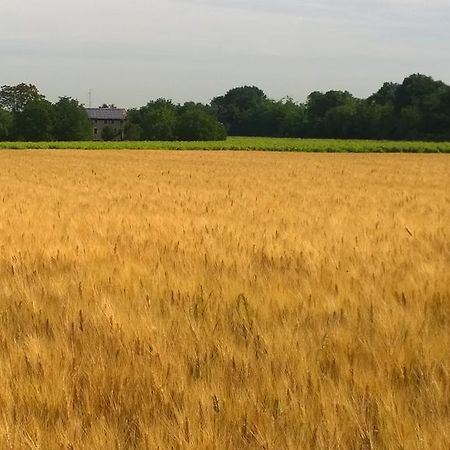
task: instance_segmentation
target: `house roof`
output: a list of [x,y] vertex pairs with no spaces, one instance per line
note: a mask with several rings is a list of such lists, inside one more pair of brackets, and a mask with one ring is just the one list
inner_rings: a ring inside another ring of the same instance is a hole
[[126,120],[126,110],[118,108],[85,108],[88,115],[89,119],[110,120]]

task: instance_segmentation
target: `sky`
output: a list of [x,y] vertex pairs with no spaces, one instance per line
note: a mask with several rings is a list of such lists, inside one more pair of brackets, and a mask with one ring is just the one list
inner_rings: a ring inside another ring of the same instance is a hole
[[304,101],[310,92],[334,89],[348,90],[358,97],[366,97],[377,90],[384,81],[401,82],[405,76],[414,73],[424,73],[450,84],[450,0],[138,0],[0,0],[0,85],[13,85],[22,82],[33,83],[52,101],[63,95],[72,96],[88,106],[90,89],[93,107],[106,102],[125,107],[141,106],[152,99],[163,97],[179,102],[191,100],[206,102],[234,87],[245,85],[255,85],[263,89],[270,98],[279,99],[289,96],[298,101]]

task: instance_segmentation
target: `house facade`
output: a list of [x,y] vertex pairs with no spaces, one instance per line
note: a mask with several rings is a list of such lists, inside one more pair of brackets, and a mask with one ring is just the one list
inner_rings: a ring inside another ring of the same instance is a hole
[[103,107],[95,108],[86,108],[87,114],[92,124],[93,132],[93,139],[96,140],[106,140],[104,139],[119,141],[124,139],[125,133],[125,126],[127,114],[126,110],[112,106],[108,106],[104,105]]

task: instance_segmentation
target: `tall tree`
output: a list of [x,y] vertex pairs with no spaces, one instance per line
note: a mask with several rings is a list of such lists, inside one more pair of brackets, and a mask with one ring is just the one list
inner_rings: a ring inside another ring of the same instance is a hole
[[445,139],[450,137],[445,130],[450,106],[444,101],[450,87],[441,81],[436,81],[431,77],[420,74],[413,74],[404,79],[403,83],[397,89],[394,105],[396,114],[394,137],[398,139]]
[[383,105],[389,104],[394,105],[396,100],[397,92],[399,87],[399,83],[385,82],[381,88],[377,92],[373,94],[367,99],[368,103],[374,104]]
[[15,120],[16,120],[16,130],[17,138],[22,140],[37,141],[45,141],[54,139],[53,133],[55,120],[55,115],[54,106],[48,101],[44,99],[37,99],[27,104],[21,112],[17,113]]
[[0,88],[0,107],[15,113],[23,111],[27,104],[39,100],[44,99],[44,96],[40,94],[36,86],[29,84],[21,83],[15,86],[9,86],[5,85]]
[[54,136],[57,140],[73,141],[82,140],[87,140],[92,138],[92,126],[84,108],[78,101],[69,97],[60,97],[59,101],[55,105],[55,113]]
[[395,105],[399,111],[401,108],[413,105],[421,106],[429,97],[445,88],[447,86],[441,81],[436,81],[431,77],[420,74],[413,74],[404,79],[403,83],[397,88],[395,99]]
[[184,105],[179,110],[176,127],[176,135],[179,140],[198,140],[202,141],[209,140],[224,140],[226,137],[226,131],[224,125],[217,120],[209,109],[203,105],[190,102]]
[[172,101],[164,99],[159,99],[149,103],[140,109],[139,114],[139,120],[138,124],[142,129],[142,138],[149,140],[175,140],[175,130],[177,119],[177,108]]
[[104,141],[111,141],[114,139],[115,135],[113,128],[109,125],[106,125],[103,129],[102,131],[102,135],[101,136]]
[[1,109],[0,110],[0,140],[8,140],[12,138],[12,134],[13,116],[11,112]]
[[[332,90],[325,93],[315,91],[308,96],[306,107],[307,125],[307,135],[313,137],[333,137],[334,129],[339,135],[343,135],[342,130],[336,122],[340,120],[349,121],[350,110],[355,107],[357,100],[347,91],[340,91]],[[340,108],[336,112],[331,112],[334,108]]]
[[219,121],[225,125],[229,134],[236,135],[253,135],[258,134],[255,128],[255,115],[257,111],[267,100],[265,93],[260,89],[254,86],[245,86],[232,89],[223,96],[214,98],[211,103],[213,110],[217,116]]

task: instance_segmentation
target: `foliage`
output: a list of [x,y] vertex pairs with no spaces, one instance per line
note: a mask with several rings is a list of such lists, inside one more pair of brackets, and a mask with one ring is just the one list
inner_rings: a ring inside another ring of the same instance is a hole
[[55,113],[54,106],[48,101],[44,99],[36,99],[26,104],[22,111],[15,113],[15,128],[16,138],[30,141],[49,140],[54,138],[53,133],[55,122]]
[[176,126],[176,134],[178,139],[188,141],[224,140],[226,137],[226,131],[224,125],[217,120],[208,108],[201,104],[187,103],[179,109]]
[[141,108],[129,116],[129,121],[139,126],[142,130],[142,139],[149,140],[175,140],[175,130],[177,118],[176,106],[171,100],[161,99],[154,101],[148,102],[147,105]]
[[389,82],[385,82],[381,88],[375,93],[368,98],[368,102],[371,104],[385,105],[386,104],[394,104],[397,92],[399,85],[396,83]]
[[107,125],[103,127],[101,136],[104,141],[111,141],[115,138],[115,134],[113,128],[109,125]]
[[306,105],[306,116],[307,122],[306,135],[313,137],[334,137],[339,138],[348,137],[347,131],[350,126],[357,100],[348,92],[333,91],[329,91],[325,93],[314,92],[309,95]]
[[450,140],[450,106],[449,97],[450,87],[441,81],[436,81],[425,75],[415,74],[406,78],[401,84],[393,83],[385,83],[378,92],[366,99],[358,99],[346,91],[313,92],[308,97],[306,104],[297,104],[292,101],[278,102],[268,99],[264,92],[255,87],[245,87],[233,89],[225,95],[212,100],[211,105],[219,120],[223,121],[230,135],[255,136],[303,137],[331,138],[434,140]]
[[15,86],[7,86],[5,85],[0,88],[0,107],[15,113],[23,111],[27,104],[44,99],[44,96],[40,94],[36,86],[31,84],[21,83]]
[[[350,113],[346,118],[335,118],[335,124],[340,127],[340,131],[334,132],[333,137],[381,138],[396,139],[433,140],[450,140],[450,104],[447,100],[450,88],[441,81],[435,81],[430,77],[418,74],[414,74],[406,78],[401,84],[385,83],[379,91],[365,100],[359,100],[348,105],[353,109],[353,119]],[[366,125],[354,127],[355,122],[361,121],[363,117]],[[346,128],[349,121],[351,126]],[[330,136],[324,134],[318,136]]]
[[92,138],[92,126],[85,109],[78,101],[69,97],[60,97],[59,101],[55,105],[55,122],[54,135],[56,140],[68,141],[75,140],[87,140]]
[[[386,82],[377,92],[365,99],[356,98],[348,91],[330,90],[326,92],[312,92],[304,104],[295,102],[290,98],[277,101],[268,98],[262,90],[254,86],[245,86],[232,89],[222,96],[214,98],[209,105],[190,102],[180,105],[163,98],[148,102],[145,106],[128,111],[128,119],[125,129],[125,135],[127,140],[161,141],[194,140],[223,140],[227,135],[253,137],[258,136],[300,138],[369,139],[393,140],[450,141],[450,86],[425,75],[413,74],[399,83]],[[49,129],[52,122],[48,105],[35,86],[22,83],[16,86],[3,86],[0,90],[0,107],[13,113],[13,121],[3,113],[0,140],[41,139],[53,137],[58,140],[83,140],[91,138],[91,129],[79,103],[71,98],[63,97],[54,105],[54,129]],[[30,122],[31,109],[35,126]],[[21,120],[29,120],[24,125]],[[42,131],[37,130],[44,124]],[[28,114],[22,114],[28,108]]]
[[13,121],[13,114],[3,109],[0,109],[0,141],[9,139],[11,137]]
[[74,149],[97,150],[109,149],[172,150],[218,150],[251,151],[303,152],[360,153],[450,153],[450,142],[389,141],[379,140],[350,140],[279,138],[255,137],[229,137],[223,141],[125,141],[103,142],[99,141],[57,142],[0,142],[0,149]]
[[[137,141],[142,140],[143,132],[143,130],[141,126],[137,123],[133,122],[130,120],[128,120],[125,127],[125,139],[131,141]],[[130,112],[128,112],[128,117],[130,117]]]
[[257,128],[257,121],[256,116],[259,110],[263,106],[267,99],[265,93],[260,89],[254,86],[246,86],[235,88],[229,91],[224,96],[213,98],[211,105],[216,114],[219,121],[224,124],[227,130],[228,134],[235,135],[255,136],[260,134]]
[[147,140],[164,140],[168,141],[181,140],[222,140],[226,138],[225,128],[216,118],[209,107],[204,105],[191,102],[186,103],[182,106],[174,104],[171,100],[162,99],[158,99],[139,109],[129,110],[128,115],[127,135],[130,140],[135,136]]

